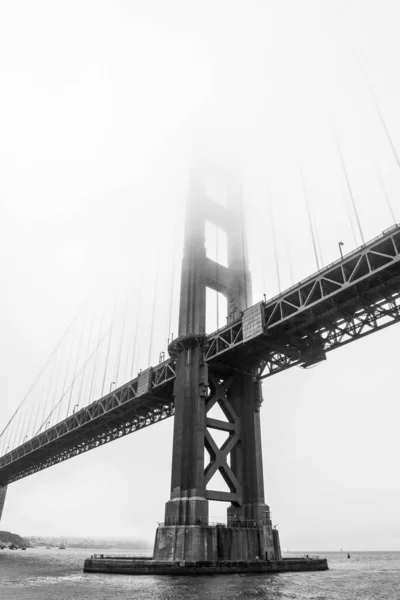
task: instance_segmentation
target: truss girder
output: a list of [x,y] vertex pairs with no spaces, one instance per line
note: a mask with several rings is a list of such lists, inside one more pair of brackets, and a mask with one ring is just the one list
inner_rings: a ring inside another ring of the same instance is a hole
[[[243,318],[239,318],[207,337],[204,348],[204,358],[209,364],[222,369],[227,368],[251,374],[256,364],[259,378],[266,378],[296,365],[306,367],[323,359],[328,352],[400,321],[400,226],[395,225],[378,237],[276,297],[260,304],[262,319],[262,332],[255,328],[256,334],[244,336]],[[135,379],[32,438],[0,458],[0,486],[6,484],[174,415],[173,388],[175,377],[175,359],[170,359],[150,369],[148,388],[142,393],[138,393],[139,377]],[[209,418],[209,427],[232,429],[232,425],[215,424]],[[223,476],[230,480],[229,469],[221,469]],[[223,464],[223,454],[219,453],[218,464]],[[235,489],[235,482],[229,481],[231,489]],[[252,307],[246,311],[259,312]],[[216,453],[210,442],[209,447]]]
[[0,458],[0,483],[4,485],[72,457],[141,429],[173,415],[174,411],[173,394],[173,382],[175,378],[175,363],[171,360],[167,360],[151,370],[149,389],[143,394],[138,394],[138,378],[135,379],[77,412],[54,426],[40,433]]
[[[364,311],[369,311],[369,318],[379,322],[371,332],[382,327],[383,309],[390,324],[396,321],[396,308],[392,306],[392,295],[400,291],[400,226],[395,225],[375,239],[325,268],[269,301],[261,303],[263,314],[263,332],[250,340],[243,341],[243,319],[230,324],[208,337],[205,355],[207,361],[218,361],[229,364],[241,362],[241,368],[245,368],[245,356],[253,354],[257,350],[266,350],[271,368],[271,374],[298,363],[305,362],[304,352],[309,353],[311,345],[322,344],[318,331],[304,343],[301,338],[296,345],[290,345],[286,340],[290,332],[305,330],[312,324],[329,320],[339,339],[341,326],[346,328],[346,335],[350,336],[353,329],[353,339],[358,339],[356,321],[363,320]],[[276,344],[285,345],[291,356],[287,356],[285,351],[276,350]],[[382,297],[386,303],[385,309],[380,304]],[[345,324],[355,319],[352,327]],[[327,350],[333,349],[330,345]]]
[[[314,323],[310,323],[300,329],[299,342],[303,339],[309,344],[309,340],[317,340],[322,360],[323,354],[362,338],[374,332],[385,328],[400,321],[400,281],[398,285],[399,290],[386,293],[384,297],[374,303],[359,309],[353,314],[342,315],[338,319],[333,321],[330,314],[320,316]],[[259,366],[259,377],[266,378],[294,366],[307,366],[307,346],[303,352],[297,350],[297,356],[289,352],[292,348],[289,334],[288,352],[282,351],[266,350]],[[339,307],[336,314],[340,315]],[[292,337],[294,332],[290,331]]]
[[396,225],[382,235],[348,255],[344,259],[335,262],[265,304],[265,326],[267,330],[271,330],[286,320],[290,320],[296,314],[312,309],[320,309],[321,302],[328,299],[333,301],[336,296],[347,290],[350,295],[353,287],[356,292],[359,284],[384,271],[390,270],[400,262],[400,228]]

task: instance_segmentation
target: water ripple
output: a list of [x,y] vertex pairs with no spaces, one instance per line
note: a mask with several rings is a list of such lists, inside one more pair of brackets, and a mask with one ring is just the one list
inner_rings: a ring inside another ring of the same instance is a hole
[[330,571],[318,573],[306,573],[206,576],[199,577],[135,576],[97,574],[83,574],[82,569],[84,559],[92,552],[80,550],[57,551],[38,548],[24,551],[0,551],[0,596],[2,600],[89,600],[190,600],[194,599],[223,600],[400,600],[400,553],[353,553],[349,561],[344,553],[327,553]]

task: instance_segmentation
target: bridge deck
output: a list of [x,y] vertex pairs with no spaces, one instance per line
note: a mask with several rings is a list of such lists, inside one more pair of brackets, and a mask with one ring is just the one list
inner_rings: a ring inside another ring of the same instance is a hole
[[307,367],[325,358],[325,353],[399,321],[400,315],[400,225],[395,225],[373,240],[272,299],[246,310],[242,319],[230,324],[211,335],[205,355],[206,360],[220,366],[234,366],[243,370],[260,361],[259,376],[267,377],[295,365]]
[[[296,365],[306,367],[325,359],[327,352],[400,321],[400,226],[395,225],[378,237],[267,302],[261,302],[246,310],[241,318],[208,336],[205,348],[205,359],[219,369],[235,368],[251,371],[257,363],[259,378],[268,377]],[[143,372],[135,379],[0,457],[0,485],[4,485],[173,415],[173,382],[175,378],[174,360],[169,359],[156,367]]]
[[172,416],[174,409],[172,388],[175,377],[174,363],[169,360],[160,364],[149,373],[150,377],[145,387],[141,375],[124,385],[32,438],[0,458],[0,485],[4,485],[99,446]]

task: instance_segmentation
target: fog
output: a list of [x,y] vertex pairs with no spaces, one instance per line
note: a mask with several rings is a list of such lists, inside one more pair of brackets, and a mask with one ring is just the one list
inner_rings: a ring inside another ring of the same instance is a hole
[[[191,167],[203,159],[236,165],[243,187],[254,302],[274,295],[317,269],[306,209],[302,176],[317,238],[319,263],[326,265],[339,257],[338,241],[346,252],[362,243],[338,151],[342,153],[364,237],[370,239],[400,219],[400,170],[374,104],[375,98],[395,146],[400,153],[398,4],[394,1],[348,0],[169,2],[89,1],[17,1],[0,3],[0,239],[2,292],[0,299],[0,383],[2,391],[0,426],[2,430],[79,309],[85,306],[73,332],[79,337],[80,323],[97,311],[110,320],[113,306],[128,314],[118,384],[130,379],[136,315],[141,306],[134,372],[157,363],[171,333],[176,333],[184,204]],[[400,549],[398,458],[400,449],[396,325],[329,354],[326,362],[310,370],[294,368],[265,381],[262,420],[266,500],[279,527],[283,549]],[[24,535],[72,535],[152,539],[169,497],[173,420],[168,420],[10,485],[0,528]],[[212,502],[210,517],[221,518],[227,506]],[[211,255],[215,249],[213,230],[206,244]],[[32,412],[43,387],[29,400]],[[215,308],[211,308],[209,331],[216,322]],[[114,381],[111,373],[104,384],[107,392]],[[149,333],[154,313],[153,342]]]

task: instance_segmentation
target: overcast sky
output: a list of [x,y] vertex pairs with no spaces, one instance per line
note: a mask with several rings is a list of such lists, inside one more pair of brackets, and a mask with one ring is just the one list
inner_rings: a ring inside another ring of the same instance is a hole
[[[2,391],[0,425],[4,427],[81,305],[85,306],[57,363],[67,364],[73,335],[84,356],[90,336],[90,320],[107,322],[115,305],[119,320],[114,339],[114,359],[123,348],[118,384],[129,380],[137,310],[140,314],[134,372],[156,362],[171,332],[176,332],[183,208],[190,167],[196,156],[235,162],[242,178],[255,302],[279,292],[271,220],[274,216],[280,287],[285,288],[316,270],[301,180],[303,174],[318,240],[320,263],[327,264],[338,257],[338,240],[347,252],[361,243],[335,141],[343,154],[366,241],[394,223],[385,195],[400,222],[400,171],[372,101],[374,96],[400,153],[399,6],[396,0],[169,1],[83,0],[69,2],[2,0],[0,4],[0,271],[3,292],[0,297],[0,383]],[[307,371],[295,368],[265,381],[262,420],[266,498],[281,533],[282,547],[291,550],[400,549],[398,458],[400,449],[398,387],[398,325],[329,354],[327,362]],[[173,421],[169,420],[10,485],[1,527],[25,535],[41,534],[139,537],[152,541],[169,495]],[[44,378],[27,402],[33,415],[49,384]],[[226,506],[213,502],[209,515],[219,519]],[[154,297],[154,341],[149,348],[150,324]],[[174,274],[171,331],[168,327],[172,275]],[[119,343],[124,313],[128,313],[123,343]],[[106,374],[106,392],[114,379],[112,371]],[[217,317],[210,308],[210,331]],[[206,244],[212,256],[215,237]]]

